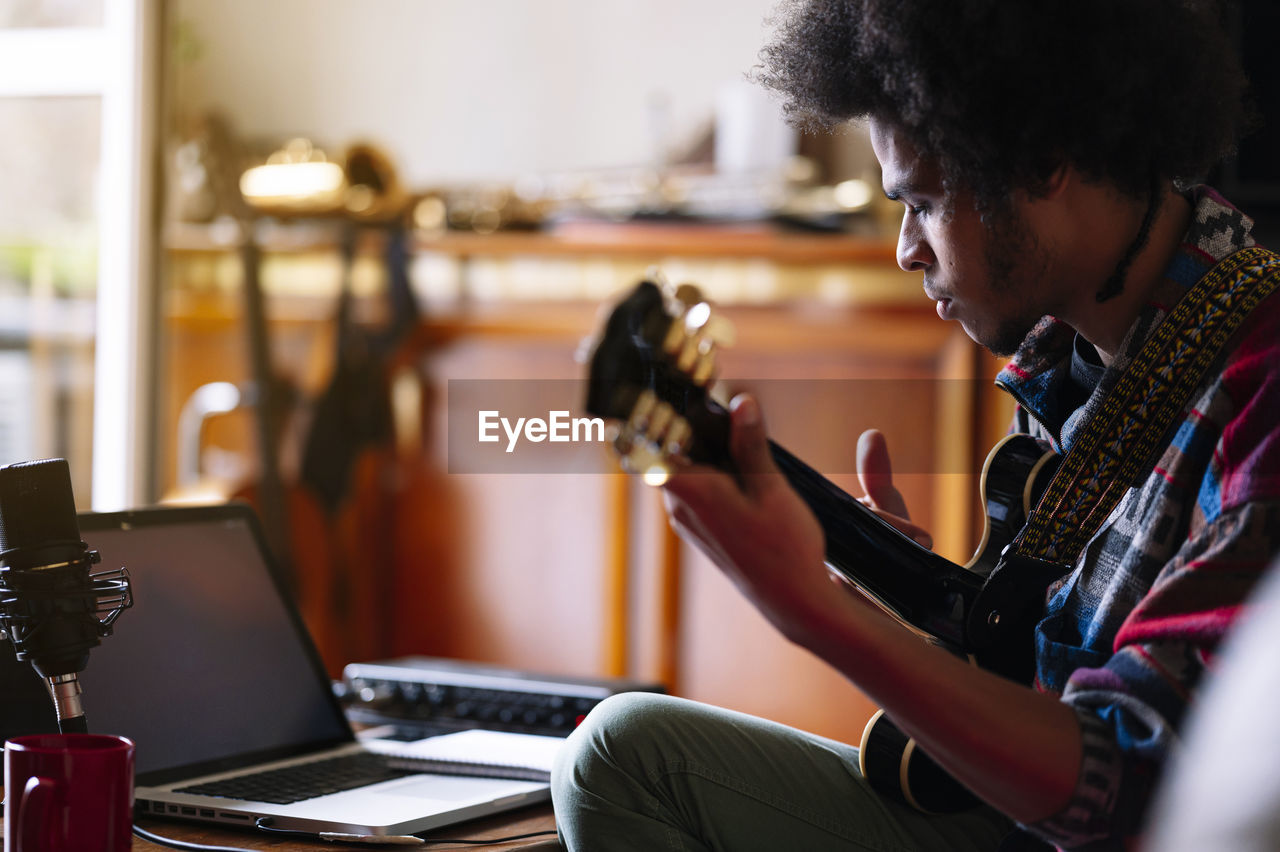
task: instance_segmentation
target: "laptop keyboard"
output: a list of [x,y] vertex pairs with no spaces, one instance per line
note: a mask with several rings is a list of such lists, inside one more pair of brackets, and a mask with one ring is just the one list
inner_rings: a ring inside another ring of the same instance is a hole
[[181,788],[175,792],[267,802],[277,804],[287,804],[414,774],[409,770],[390,766],[386,757],[370,753],[356,753],[323,760]]

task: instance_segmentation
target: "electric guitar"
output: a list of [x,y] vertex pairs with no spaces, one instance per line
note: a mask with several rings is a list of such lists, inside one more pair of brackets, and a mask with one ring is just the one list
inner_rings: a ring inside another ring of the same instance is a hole
[[[1057,466],[1058,456],[1027,435],[1010,435],[993,449],[984,466],[981,493],[986,515],[984,535],[975,555],[960,566],[919,545],[791,453],[770,440],[770,451],[779,468],[817,518],[824,532],[826,564],[902,623],[949,650],[1008,677],[1029,683],[1033,656],[1031,630],[1044,604],[1045,582],[1021,583],[1007,572],[993,572],[1002,550],[1015,538]],[[729,414],[709,393],[718,349],[733,342],[732,328],[691,285],[674,291],[645,280],[613,308],[590,356],[585,410],[615,424],[614,446],[625,469],[659,483],[682,461],[711,465],[732,473],[735,467],[728,448]],[[976,800],[925,755],[880,712],[868,723],[860,749],[863,773],[876,789],[926,811],[957,810]],[[999,589],[988,588],[988,579],[1000,577]]]

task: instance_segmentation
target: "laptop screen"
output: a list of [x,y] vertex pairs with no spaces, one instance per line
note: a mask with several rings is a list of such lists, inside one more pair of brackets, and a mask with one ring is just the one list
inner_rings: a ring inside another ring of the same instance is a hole
[[88,667],[81,676],[85,712],[91,732],[123,734],[136,742],[137,772],[141,783],[157,784],[199,772],[218,771],[350,740],[352,735],[294,607],[282,598],[262,549],[254,515],[245,505],[191,508],[160,508],[80,517],[82,538],[103,557],[96,571],[127,567],[133,582],[134,606],[119,617],[113,634],[91,651]]

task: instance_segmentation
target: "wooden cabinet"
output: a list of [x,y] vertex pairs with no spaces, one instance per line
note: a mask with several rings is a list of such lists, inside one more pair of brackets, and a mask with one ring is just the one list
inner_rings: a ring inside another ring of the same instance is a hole
[[[475,381],[572,383],[582,373],[574,355],[596,321],[600,293],[623,291],[651,261],[682,270],[681,278],[709,275],[737,329],[738,344],[723,356],[722,385],[756,391],[775,439],[857,494],[853,449],[860,430],[874,426],[887,433],[901,485],[917,519],[934,531],[937,550],[963,562],[972,546],[978,511],[976,477],[986,448],[1007,422],[1007,411],[991,411],[993,362],[970,343],[957,326],[940,322],[912,279],[894,270],[890,245],[823,237],[695,236],[649,231],[606,240],[602,232],[561,239],[519,235],[485,244],[479,236],[419,245],[427,263],[449,265],[455,291],[436,304],[443,287],[421,289],[429,308],[415,342],[415,365],[428,379],[422,462],[434,503],[422,522],[414,573],[398,575],[392,617],[410,627],[391,631],[386,654],[427,653],[570,674],[615,674],[664,680],[674,692],[855,741],[872,707],[838,675],[776,634],[712,566],[669,533],[656,491],[614,472],[600,447],[582,448],[592,458],[558,471],[477,473],[450,445],[450,428],[476,417],[460,400],[459,389]],[[209,283],[235,274],[209,272],[225,259],[214,248],[189,246],[170,252],[163,435],[172,440],[180,406],[200,383],[245,380],[245,347],[234,288]],[[275,294],[269,304],[276,362],[309,394],[321,386],[331,365],[329,299]],[[500,270],[530,280],[562,270],[586,283],[552,301],[469,293],[468,275],[493,283]],[[209,458],[252,459],[251,433],[241,412],[210,422],[203,442]],[[175,486],[172,442],[159,448],[158,468],[164,489]],[[755,284],[731,280],[745,273]]]

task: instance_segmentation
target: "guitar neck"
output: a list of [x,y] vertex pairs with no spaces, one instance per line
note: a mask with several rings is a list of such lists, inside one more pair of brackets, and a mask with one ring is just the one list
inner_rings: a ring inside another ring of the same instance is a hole
[[[1030,629],[1043,610],[1046,583],[1068,568],[1051,564],[1045,572],[1001,571],[1005,548],[1014,541],[1053,473],[1057,457],[1029,435],[1009,435],[995,447],[984,465],[981,485],[985,519],[981,547],[967,565],[960,566],[917,544],[839,487],[777,444],[770,441],[771,453],[780,470],[816,516],[824,533],[826,564],[906,624],[954,650],[973,654],[979,664],[1021,680],[1030,662]],[[738,475],[729,448],[730,418],[727,410],[710,396],[708,384],[715,374],[715,351],[732,340],[731,329],[718,322],[696,289],[688,285],[668,291],[644,280],[614,306],[590,355],[585,411],[620,424],[614,443],[627,471],[670,471],[680,458]],[[992,650],[1002,642],[1015,650],[1005,656]]]
[[905,621],[944,642],[961,648],[964,644],[964,620],[970,605],[983,585],[981,577],[919,545],[783,447],[770,440],[770,452],[781,471],[816,516],[824,532],[826,563]]
[[[953,647],[964,648],[964,623],[971,604],[983,586],[983,578],[923,547],[879,517],[874,512],[776,442],[769,441],[770,451],[781,472],[816,516],[824,532],[826,563],[902,620]],[[728,449],[729,421],[728,411],[709,397],[690,391],[678,407],[692,421],[698,440],[690,453],[693,460],[733,472],[734,465]],[[676,398],[669,390],[665,398]]]

